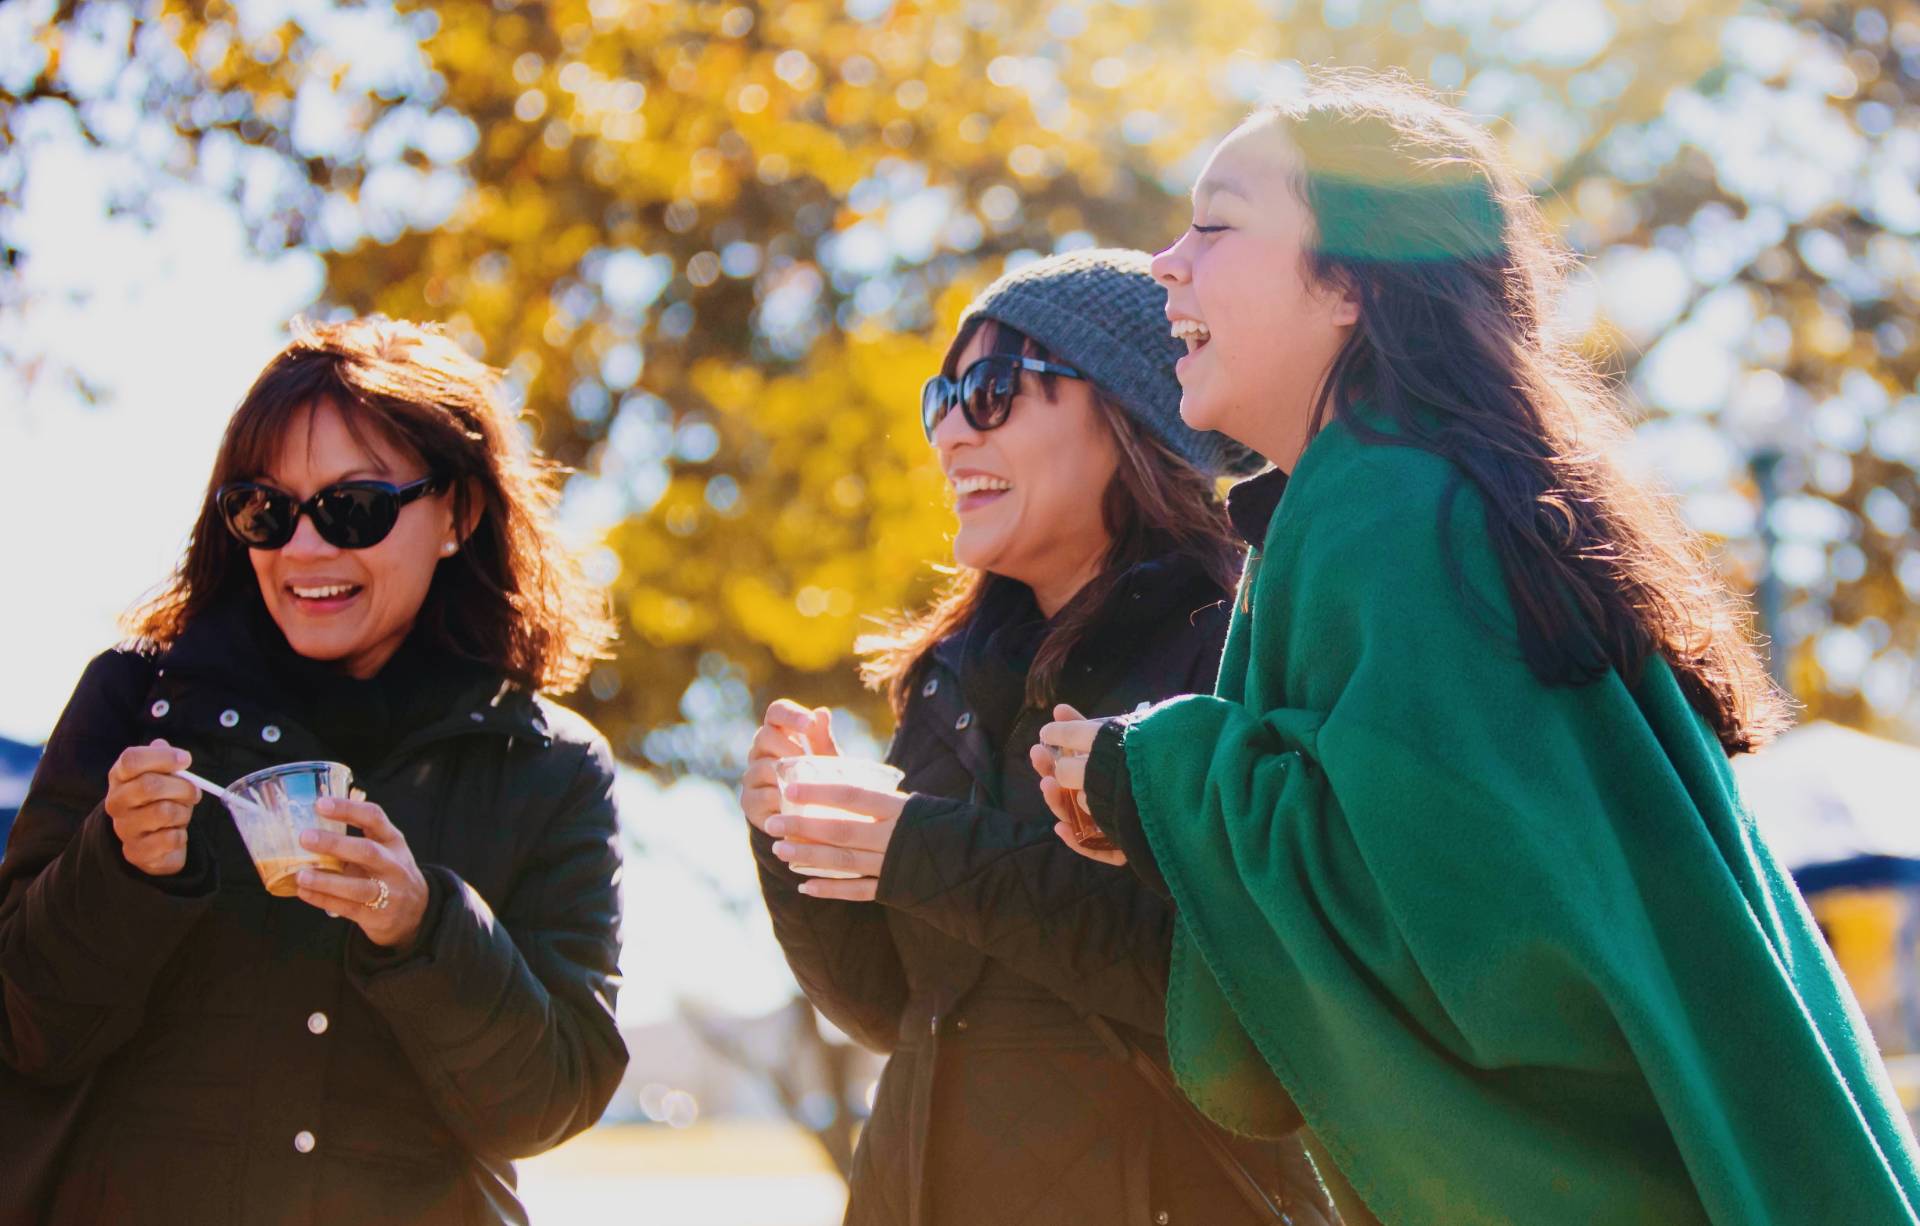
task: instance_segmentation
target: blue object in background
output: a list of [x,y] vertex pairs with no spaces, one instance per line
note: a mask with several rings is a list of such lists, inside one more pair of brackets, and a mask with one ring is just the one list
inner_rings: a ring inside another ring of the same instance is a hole
[[29,782],[41,754],[41,748],[0,738],[0,847],[4,845],[17,811],[26,794]]

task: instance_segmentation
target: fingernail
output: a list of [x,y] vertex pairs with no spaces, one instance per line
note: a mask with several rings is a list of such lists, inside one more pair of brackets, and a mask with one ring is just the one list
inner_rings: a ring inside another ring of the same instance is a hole
[[186,751],[182,750],[176,749],[173,754],[176,765],[183,767],[189,764],[190,760],[190,756]]
[[803,883],[798,888],[798,892],[805,895],[812,896],[816,893],[815,888],[809,883]]
[[337,800],[331,796],[319,798],[316,802],[315,807],[316,812],[327,813],[332,813],[337,806]]
[[784,818],[776,816],[768,819],[764,830],[768,835],[776,838],[783,835],[787,832],[787,824]]
[[780,841],[773,844],[773,850],[776,855],[784,859],[790,856],[794,850],[792,844],[784,841]]
[[299,841],[302,847],[309,849],[313,849],[317,847],[319,840],[316,832],[310,831],[305,831],[300,834]]
[[297,884],[302,888],[310,888],[314,882],[314,874],[308,871],[301,871],[297,876]]

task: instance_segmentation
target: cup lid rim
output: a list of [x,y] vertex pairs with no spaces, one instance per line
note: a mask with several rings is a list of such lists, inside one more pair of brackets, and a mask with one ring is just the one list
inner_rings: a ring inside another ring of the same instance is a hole
[[226,785],[229,791],[238,791],[273,778],[294,774],[331,774],[336,770],[344,772],[351,778],[351,769],[342,763],[325,760],[308,760],[279,764],[251,772]]

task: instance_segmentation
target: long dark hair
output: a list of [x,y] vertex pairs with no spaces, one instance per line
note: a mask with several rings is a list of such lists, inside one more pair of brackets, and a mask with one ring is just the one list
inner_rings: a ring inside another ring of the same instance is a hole
[[[1134,565],[1173,553],[1193,557],[1224,592],[1233,588],[1241,563],[1241,549],[1211,480],[1155,439],[1094,385],[1094,412],[1116,442],[1119,463],[1102,496],[1103,522],[1111,542],[1101,570],[1056,614],[1028,672],[1026,695],[1029,705],[1046,707],[1071,652],[1105,608],[1123,574]],[[958,568],[931,604],[916,613],[902,615],[877,634],[861,639],[863,681],[875,689],[885,688],[896,718],[902,715],[920,665],[939,642],[969,624],[979,614],[995,584],[1018,582],[971,568]],[[1013,327],[977,316],[961,327],[943,361],[942,374],[955,377],[959,358],[982,327],[989,328],[987,352],[1023,354],[1044,360],[1066,362]],[[1056,376],[1041,375],[1042,389],[1049,401],[1055,395]]]
[[221,600],[259,595],[244,546],[229,534],[212,502],[222,484],[264,475],[302,414],[323,403],[335,407],[358,439],[370,431],[423,461],[429,472],[451,483],[454,524],[475,524],[455,556],[439,564],[416,622],[416,634],[457,656],[484,664],[530,689],[562,693],[577,685],[614,635],[603,596],[586,583],[577,562],[554,533],[550,515],[557,498],[557,469],[529,451],[502,400],[498,375],[432,325],[367,317],[323,326],[296,324],[295,338],[268,363],[228,423],[187,550],[162,590],[128,615],[125,626],[136,644],[155,649],[170,645],[199,614]]
[[[1608,452],[1624,426],[1614,399],[1549,317],[1556,289],[1573,261],[1490,135],[1465,114],[1402,77],[1354,72],[1318,73],[1300,98],[1257,114],[1278,117],[1299,156],[1297,187],[1313,218],[1306,270],[1311,283],[1340,288],[1358,301],[1359,321],[1320,388],[1311,429],[1315,433],[1331,414],[1374,442],[1410,444],[1446,457],[1476,485],[1486,501],[1488,528],[1517,617],[1521,648],[1531,670],[1546,684],[1578,685],[1615,670],[1634,683],[1655,652],[1667,659],[1690,703],[1712,723],[1726,752],[1751,751],[1786,724],[1786,707],[1746,633],[1748,619],[1715,577],[1702,546],[1667,499],[1632,484],[1614,466]],[[1389,431],[1373,431],[1364,419],[1378,414],[1392,424]]]

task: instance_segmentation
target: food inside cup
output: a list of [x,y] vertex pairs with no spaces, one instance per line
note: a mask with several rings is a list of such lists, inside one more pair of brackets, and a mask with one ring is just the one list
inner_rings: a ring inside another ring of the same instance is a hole
[[228,807],[268,894],[287,898],[297,894],[297,873],[307,868],[340,873],[344,867],[336,857],[309,851],[300,845],[300,834],[309,829],[346,835],[345,823],[321,817],[314,809],[318,799],[329,796],[348,797],[352,787],[351,770],[343,764],[323,761],[288,763],[254,772],[229,785],[229,790],[248,803]]

